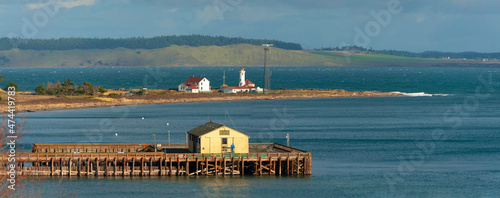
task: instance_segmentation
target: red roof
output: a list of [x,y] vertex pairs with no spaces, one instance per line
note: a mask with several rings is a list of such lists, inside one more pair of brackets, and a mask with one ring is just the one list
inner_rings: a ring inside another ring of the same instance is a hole
[[229,86],[229,88],[234,89],[251,89],[249,87],[243,86]]
[[183,84],[192,89],[198,89],[198,87],[192,83],[183,83]]
[[246,85],[255,84],[247,79],[245,82]]
[[186,80],[185,82],[188,83],[198,83],[204,79],[204,77],[194,77],[194,74],[193,76]]

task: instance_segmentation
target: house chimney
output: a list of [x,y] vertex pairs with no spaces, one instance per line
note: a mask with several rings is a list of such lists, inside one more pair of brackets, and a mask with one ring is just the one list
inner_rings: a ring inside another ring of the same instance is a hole
[[194,75],[192,75],[192,78],[194,78]]

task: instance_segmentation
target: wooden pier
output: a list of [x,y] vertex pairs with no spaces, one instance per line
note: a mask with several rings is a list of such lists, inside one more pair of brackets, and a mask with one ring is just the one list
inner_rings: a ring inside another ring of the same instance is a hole
[[[140,152],[150,144],[140,143],[117,144],[111,143],[104,143],[100,144],[38,144],[34,145],[31,153],[16,153],[16,175],[45,176],[167,176],[215,175],[219,176],[238,175],[311,175],[311,153],[274,143],[250,143],[250,153],[216,153],[206,154],[183,152],[173,153],[169,151],[188,151],[184,144],[172,144],[168,148],[168,144],[160,143],[166,147],[157,147],[165,152]],[[8,153],[0,153],[0,168],[6,170],[8,163]],[[5,175],[7,171],[1,171],[0,175]]]

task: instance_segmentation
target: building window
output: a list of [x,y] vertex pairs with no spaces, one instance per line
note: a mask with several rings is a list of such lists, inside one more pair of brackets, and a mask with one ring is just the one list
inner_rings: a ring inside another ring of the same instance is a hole
[[228,130],[220,130],[219,133],[219,135],[230,135],[230,131]]
[[223,145],[227,145],[227,138],[222,138],[222,143]]

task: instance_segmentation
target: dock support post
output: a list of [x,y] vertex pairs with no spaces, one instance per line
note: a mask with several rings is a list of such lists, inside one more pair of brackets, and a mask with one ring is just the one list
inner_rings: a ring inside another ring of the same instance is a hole
[[272,159],[271,155],[270,157],[268,153],[269,159],[269,175],[271,175],[273,164]]
[[108,169],[108,158],[105,158],[105,169],[104,173],[105,171],[105,176],[109,176]]
[[86,169],[86,175],[88,178],[89,174],[89,170],[90,162],[90,157],[87,158]]
[[114,162],[114,167],[113,176],[117,176],[117,157],[115,157]]
[[100,172],[99,174],[100,170],[99,164],[100,162],[99,161],[99,157],[97,157],[96,160],[96,174],[94,175],[99,176],[100,176]]
[[214,164],[215,170],[215,176],[218,176],[218,166],[217,168],[218,164],[218,159],[216,155]]
[[234,176],[234,166],[235,166],[234,162],[234,158],[233,156],[231,160],[232,162],[231,166],[232,168],[231,176]]
[[162,176],[162,163],[163,161],[161,156],[158,161],[159,165],[158,169],[159,167],[159,171],[158,175],[161,176]]
[[287,175],[290,175],[289,168],[290,163],[289,158],[289,157],[286,158],[287,166]]
[[59,165],[60,167],[60,172],[59,176],[62,176],[63,172],[63,159],[61,156]]
[[167,171],[166,173],[168,165],[167,161],[167,157],[165,157],[164,164],[165,173],[162,175],[167,175]]
[[196,157],[196,173],[197,177],[198,175],[199,167],[198,169],[199,164],[198,157]]
[[262,175],[262,157],[259,156],[259,175]]
[[51,166],[50,171],[50,176],[53,176],[54,169],[54,165],[53,158],[50,158],[50,162]]
[[178,155],[177,158],[177,163],[176,176],[179,176],[180,174],[180,160]]
[[208,165],[208,157],[205,156],[205,162],[206,160],[205,166],[206,168],[205,175],[208,175],[209,166]]
[[81,175],[81,158],[78,158],[78,177],[82,176]]
[[149,165],[150,165],[149,168],[149,176],[152,176],[153,170],[153,166],[152,165],[153,161],[153,157],[150,157],[150,158],[149,162],[150,160]]
[[172,165],[173,161],[172,163],[172,157],[170,157],[169,160],[170,164],[169,162],[169,176],[172,176]]
[[186,158],[186,166],[185,175],[188,176],[189,176],[189,158]]
[[281,175],[281,156],[278,156],[278,174]]
[[239,174],[244,175],[244,167],[245,169],[244,164],[244,158],[241,158],[241,169],[240,167],[241,173]]
[[223,171],[223,175],[225,178],[226,174],[226,170],[227,166],[226,161],[226,157],[223,157],[223,162],[224,160],[223,165],[224,165],[222,169]]
[[131,171],[129,175],[132,176],[134,176],[135,172],[135,159],[136,159],[134,155],[132,162],[132,167]]
[[123,160],[122,165],[122,177],[125,176],[126,172],[126,166],[128,162],[128,161],[127,157],[123,157],[122,162]]
[[300,161],[298,157],[296,159],[297,170],[296,171],[296,175],[299,175],[300,167]]
[[141,167],[140,176],[143,176],[144,174],[144,156],[143,158],[142,156],[141,160],[140,164],[141,162]]
[[72,160],[73,159],[69,158],[68,163],[68,176],[72,177],[71,176],[71,170]]

